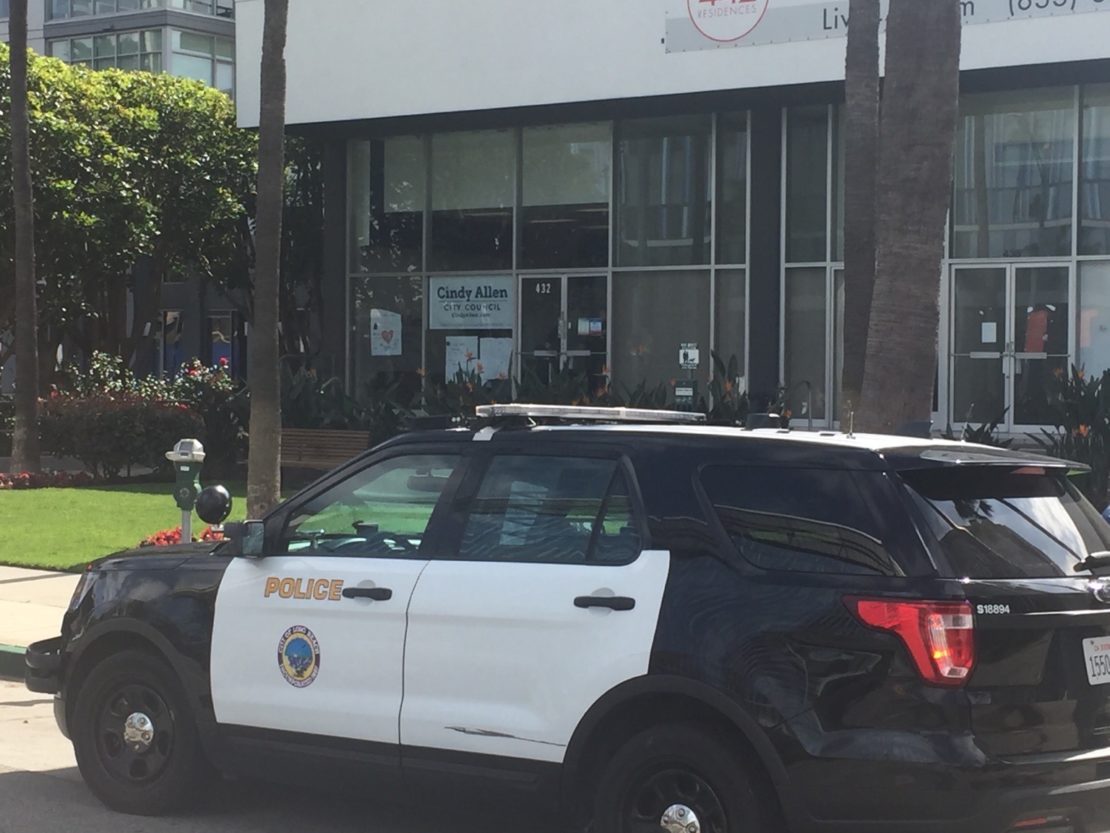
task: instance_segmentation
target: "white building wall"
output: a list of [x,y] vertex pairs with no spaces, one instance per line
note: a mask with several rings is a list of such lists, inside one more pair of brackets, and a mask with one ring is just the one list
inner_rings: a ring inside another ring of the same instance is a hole
[[[667,14],[676,0],[560,0],[543,4],[507,0],[290,0],[288,60],[288,123],[301,124],[786,85],[843,79],[845,39],[836,37],[746,47],[667,53]],[[965,26],[963,67],[970,70],[1000,66],[1027,65],[1106,58],[1110,36],[1110,12],[1099,12]],[[257,126],[263,1],[237,0],[239,118],[244,126]],[[814,0],[771,0],[772,8],[812,4]],[[825,4],[846,14],[848,0]]]
[[[29,0],[28,7],[28,39],[29,47],[38,54],[45,54],[44,24],[45,20],[46,4],[43,0]],[[0,42],[9,43],[9,19],[0,17]]]

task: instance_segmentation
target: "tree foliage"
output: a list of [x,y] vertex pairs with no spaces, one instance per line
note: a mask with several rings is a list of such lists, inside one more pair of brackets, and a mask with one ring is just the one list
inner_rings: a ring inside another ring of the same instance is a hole
[[[250,199],[256,163],[256,138],[236,125],[234,106],[227,96],[196,81],[166,75],[109,70],[97,72],[49,58],[31,56],[28,81],[32,171],[36,185],[35,217],[39,288],[40,344],[50,356],[66,338],[90,355],[96,348],[128,356],[142,338],[143,324],[157,314],[162,273],[194,272],[220,283],[230,280],[232,264],[242,261],[239,224]],[[12,321],[12,252],[10,234],[0,234],[0,334],[9,329]],[[9,165],[11,134],[7,123],[11,97],[7,46],[0,44],[0,162]],[[127,294],[136,264],[146,263],[152,280],[136,281],[135,329],[127,333]],[[0,183],[0,229],[10,229],[13,221],[10,182]],[[11,344],[0,344],[0,365],[6,357]]]

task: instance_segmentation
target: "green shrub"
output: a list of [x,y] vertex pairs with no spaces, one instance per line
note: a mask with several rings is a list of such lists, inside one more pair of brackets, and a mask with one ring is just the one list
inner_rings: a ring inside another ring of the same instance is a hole
[[[174,378],[137,377],[120,357],[95,352],[86,370],[70,367],[66,373],[66,382],[43,410],[51,414],[50,422],[39,420],[44,449],[57,453],[71,441],[55,431],[58,422],[68,420],[71,401],[87,402],[108,420],[141,420],[144,413],[149,415],[150,426],[138,426],[133,448],[127,451],[128,437],[114,438],[107,471],[90,470],[99,476],[114,477],[132,465],[139,464],[157,468],[161,466],[161,456],[181,438],[194,437],[204,443],[207,456],[205,467],[222,476],[237,461],[245,442],[249,408],[243,385],[231,377],[224,366],[207,367],[197,360],[185,363]],[[142,461],[150,457],[145,438],[150,435],[162,437],[173,421],[170,415],[185,410],[191,415],[187,421],[177,419],[184,433],[178,433],[160,451],[157,466]],[[65,452],[65,456],[73,456],[85,462],[83,455]]]
[[1070,375],[1062,374],[1057,379],[1050,404],[1054,419],[1055,431],[1042,429],[1041,436],[1031,436],[1047,454],[1087,465],[1091,468],[1090,473],[1077,476],[1075,482],[1093,504],[1101,510],[1107,505],[1110,482],[1110,371],[1088,378],[1082,369],[1073,367]]
[[226,368],[226,363],[210,368],[197,359],[183,365],[180,372],[170,384],[169,388],[174,402],[186,405],[202,418],[204,428],[199,438],[204,442],[206,454],[205,467],[211,477],[228,476],[245,451],[249,418],[249,399],[246,387],[240,382],[232,378]]
[[130,473],[133,466],[142,466],[157,470],[167,466],[164,455],[180,438],[200,436],[203,432],[203,421],[188,405],[147,400],[133,394],[101,394],[90,396],[56,394],[42,403],[39,422],[43,448],[51,454],[76,458],[98,479],[114,479],[124,472]]

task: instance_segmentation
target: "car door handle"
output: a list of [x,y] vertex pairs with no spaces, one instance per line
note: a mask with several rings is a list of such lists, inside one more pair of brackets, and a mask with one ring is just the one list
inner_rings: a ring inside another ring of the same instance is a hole
[[391,599],[393,594],[391,589],[387,588],[373,587],[345,587],[342,592],[343,598],[364,598],[376,601],[387,601]]
[[615,611],[629,611],[635,608],[636,602],[634,598],[615,596],[579,596],[574,601],[575,606],[582,609],[595,608],[605,608]]

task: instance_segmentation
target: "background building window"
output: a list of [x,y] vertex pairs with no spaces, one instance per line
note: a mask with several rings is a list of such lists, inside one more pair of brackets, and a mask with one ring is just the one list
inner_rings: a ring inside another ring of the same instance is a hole
[[419,137],[398,137],[394,138],[351,142],[349,152],[350,192],[350,271],[355,272],[414,272],[423,268],[423,238],[427,183],[424,140]]
[[515,149],[512,131],[476,131],[434,135],[432,139],[432,200],[430,268],[436,271],[507,270],[513,267],[513,225]]
[[717,262],[723,264],[743,264],[747,262],[748,188],[748,113],[735,114],[721,114],[718,120],[717,161],[717,219],[716,224],[717,246]]
[[1094,375],[1101,374],[1103,370],[1110,368],[1110,262],[1093,261],[1081,263],[1079,274],[1078,299],[1078,365]]
[[564,125],[523,129],[522,223],[520,267],[525,269],[542,268],[605,267],[609,261],[609,206],[612,144],[609,124]]
[[8,18],[10,14],[10,4],[9,0],[0,0],[0,19]]
[[825,267],[815,268],[796,268],[787,270],[785,293],[784,377],[788,386],[788,403],[797,420],[825,420],[826,376],[828,347],[826,334],[827,304],[827,271]]
[[110,34],[51,41],[49,45],[50,54],[68,63],[100,70],[110,68],[158,72],[162,71],[162,30],[154,29],[141,31]]
[[1081,225],[1079,255],[1110,255],[1110,85],[1086,87],[1083,91],[1083,124],[1082,128],[1080,209]]
[[62,19],[73,17],[122,13],[165,7],[164,0],[52,0],[49,7],[51,19]]
[[198,80],[208,85],[213,86],[230,95],[233,91],[234,81],[234,40],[212,36],[199,33],[179,30],[171,30],[172,53],[170,71],[174,75]]
[[711,360],[707,348],[710,343],[710,274],[708,270],[691,271],[659,271],[619,273],[613,276],[613,305],[614,309],[612,366],[614,379],[620,388],[631,389],[643,383],[650,387],[661,385],[669,389],[673,380],[686,377],[679,367],[679,352],[683,343],[699,344],[702,357],[700,368],[693,375],[699,383],[699,394],[704,393],[708,381]]
[[706,116],[650,119],[623,122],[618,125],[616,210],[617,214],[616,265],[623,267],[708,264],[710,257],[711,228],[710,215],[710,118]]
[[825,263],[828,257],[828,177],[829,107],[821,106],[790,109],[788,114],[787,129],[786,260],[790,263]]
[[[720,269],[715,272],[716,287],[715,292],[716,314],[714,349],[727,375],[723,382],[728,382],[742,391],[746,390],[746,328],[747,320],[746,271],[739,269],[726,270]],[[728,372],[734,366],[735,373]],[[722,368],[716,367],[715,372]]]
[[160,364],[162,375],[168,377],[172,377],[176,375],[186,359],[184,340],[184,314],[178,310],[173,311],[164,311],[162,315],[161,340],[161,360]]
[[1067,256],[1072,253],[1073,175],[1076,117],[1074,88],[966,96],[962,101],[955,164],[955,189],[952,216],[952,258],[1013,258]]

